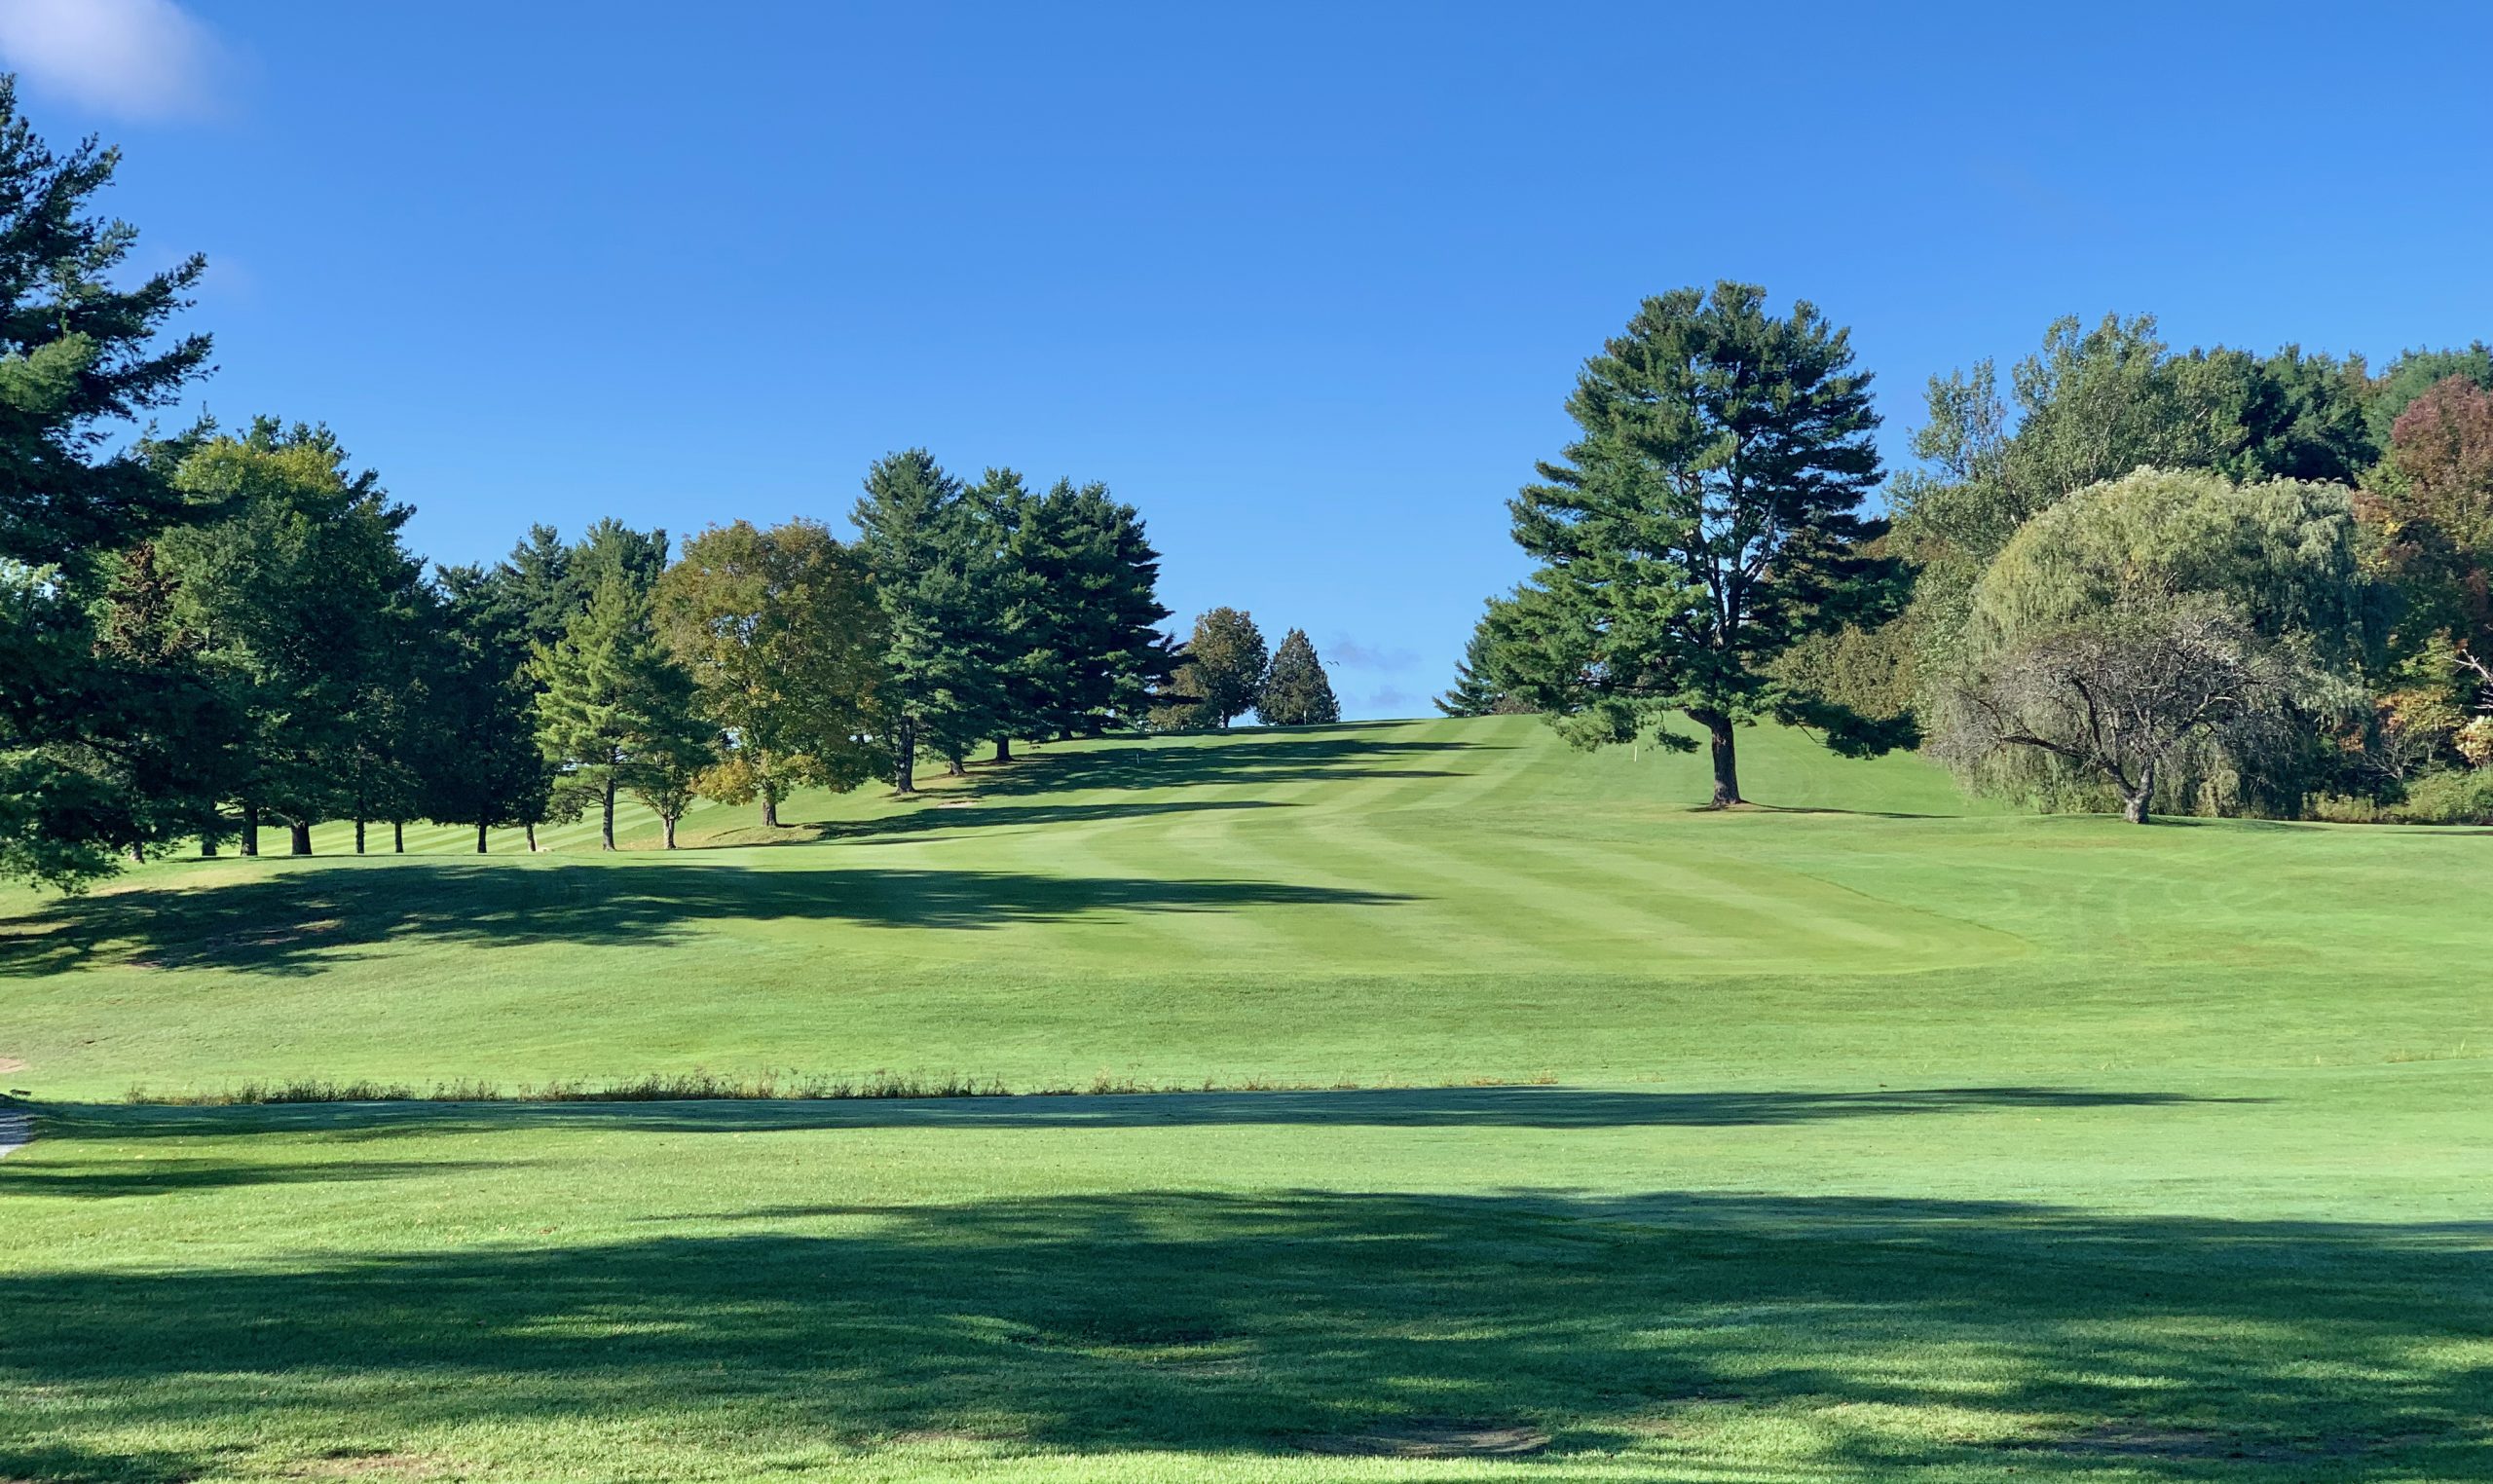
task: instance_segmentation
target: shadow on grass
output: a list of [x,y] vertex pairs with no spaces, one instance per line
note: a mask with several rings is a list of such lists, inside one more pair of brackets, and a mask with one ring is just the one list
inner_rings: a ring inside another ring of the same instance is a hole
[[664,945],[713,921],[795,919],[960,931],[1120,913],[1226,911],[1253,908],[1380,906],[1414,900],[1395,894],[1246,880],[1040,875],[992,871],[764,868],[636,858],[600,864],[501,864],[392,860],[303,869],[215,886],[139,888],[49,903],[0,932],[0,975],[56,973],[101,955],[154,968],[210,967],[272,974],[308,974],[388,940],[490,945],[551,943]]
[[1092,745],[1077,751],[1028,753],[1012,764],[976,772],[978,792],[992,798],[1117,789],[1187,789],[1259,784],[1454,777],[1451,771],[1406,765],[1455,754],[1507,750],[1507,744],[1368,737],[1358,723],[1313,730],[1260,731]]
[[862,820],[836,820],[817,824],[809,836],[784,843],[867,842],[920,835],[943,831],[1093,823],[1210,812],[1256,811],[1289,807],[1282,801],[1207,799],[1160,802],[1129,801],[1085,804],[987,803],[980,794],[973,802],[931,801],[913,811]]
[[48,1402],[0,1421],[0,1473],[166,1480],[205,1462],[166,1456],[165,1436],[246,1439],[271,1476],[346,1439],[458,1464],[462,1438],[488,1437],[508,1477],[528,1476],[532,1449],[614,1447],[639,1475],[837,1467],[825,1449],[941,1446],[1277,1459],[1462,1419],[1546,1432],[1543,1468],[1579,1460],[1602,1475],[1858,1480],[1933,1467],[2053,1478],[2493,1479],[2493,1375],[2479,1360],[2493,1317],[2493,1271],[2483,1228],[2124,1216],[2013,1203],[1657,1193],[1617,1199],[1547,1190],[1487,1195],[1134,1193],[750,1214],[780,1229],[718,1232],[714,1216],[678,1215],[679,1234],[572,1245],[499,1244],[235,1266],[0,1272],[0,1377]]
[[165,1196],[243,1187],[393,1180],[412,1176],[451,1174],[503,1168],[501,1162],[435,1161],[414,1162],[364,1160],[269,1162],[196,1157],[190,1158],[100,1161],[57,1158],[0,1166],[0,1198],[63,1198],[88,1200]]
[[[2013,1086],[1835,1092],[1795,1091],[1672,1092],[1518,1086],[899,1098],[451,1102],[391,1101],[217,1106],[58,1104],[38,1107],[45,1140],[332,1132],[341,1136],[484,1133],[530,1128],[727,1133],[833,1129],[1042,1130],[1237,1126],[1446,1127],[1563,1129],[1773,1126],[1878,1117],[2223,1104],[2262,1101],[2157,1092]],[[10,1189],[8,1167],[0,1167],[0,1193]]]

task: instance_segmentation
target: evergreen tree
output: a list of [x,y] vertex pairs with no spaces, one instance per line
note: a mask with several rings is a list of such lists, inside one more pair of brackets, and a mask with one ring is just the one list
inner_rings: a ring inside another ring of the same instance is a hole
[[973,495],[995,528],[996,573],[986,585],[994,610],[989,628],[1000,650],[994,662],[1002,692],[997,760],[1009,758],[1006,735],[1068,737],[1098,732],[1115,718],[1139,719],[1172,669],[1172,648],[1156,626],[1170,615],[1156,598],[1158,558],[1134,508],[1111,500],[1104,485],[1060,479],[1043,494],[1031,495],[1011,471],[992,471]]
[[974,628],[992,686],[983,721],[991,734],[995,761],[1010,761],[1012,738],[1046,736],[1068,683],[1068,608],[1079,600],[1070,585],[1062,509],[1049,498],[1030,493],[1017,470],[990,467],[980,482],[964,493],[962,510],[967,527],[965,559],[978,575],[972,586],[983,608]]
[[1511,502],[1516,542],[1543,565],[1513,602],[1499,608],[1499,648],[1517,693],[1550,714],[1579,746],[1626,742],[1651,732],[1662,747],[1693,745],[1657,724],[1664,712],[1685,714],[1710,736],[1716,807],[1741,802],[1734,728],[1764,715],[1823,729],[1829,745],[1844,753],[1878,752],[1901,739],[1852,713],[1781,683],[1771,665],[1800,639],[1882,611],[1894,574],[1861,551],[1872,531],[1857,512],[1879,474],[1868,375],[1853,372],[1848,337],[1804,301],[1787,319],[1767,314],[1763,289],[1726,281],[1708,294],[1690,288],[1648,300],[1621,335],[1586,363],[1567,407],[1581,435]]
[[645,593],[651,591],[668,565],[670,544],[667,532],[660,528],[642,533],[609,516],[592,524],[570,551],[563,570],[573,612],[586,606],[599,585],[613,576]]
[[1519,709],[1498,677],[1493,627],[1494,601],[1468,641],[1463,660],[1457,665],[1455,686],[1433,703],[1442,714],[1452,717],[1480,717]]
[[1287,726],[1336,723],[1340,719],[1339,706],[1318,653],[1303,629],[1292,628],[1276,650],[1260,686],[1255,705],[1259,720],[1268,724]]
[[984,545],[960,485],[920,448],[879,459],[871,468],[852,517],[883,619],[883,674],[879,711],[888,743],[895,793],[914,794],[914,761],[922,747],[956,761],[982,736],[989,735],[999,705],[985,619],[990,606],[979,588]]
[[91,141],[55,156],[19,113],[14,81],[0,76],[0,200],[6,200],[6,232],[0,232],[0,875],[73,887],[113,870],[118,856],[194,834],[213,838],[224,751],[220,708],[186,660],[165,664],[100,644],[94,621],[120,556],[173,526],[213,512],[192,508],[168,477],[181,448],[144,440],[115,448],[109,434],[150,410],[168,406],[205,366],[210,345],[204,335],[158,339],[205,270],[196,255],[123,285],[120,279],[137,237],[132,227],[90,213],[92,198],[111,180],[119,155]]
[[573,548],[561,540],[557,528],[537,523],[492,575],[491,597],[508,609],[527,644],[550,647],[559,640],[573,613],[584,603],[585,595],[573,575]]
[[1051,586],[1060,610],[1056,628],[1061,658],[1061,687],[1047,717],[1060,735],[1096,734],[1112,721],[1139,722],[1175,668],[1173,648],[1158,626],[1172,614],[1157,597],[1158,557],[1135,507],[1115,501],[1102,483],[1077,487],[1061,479],[1044,497],[1059,553]]
[[499,575],[465,566],[442,571],[420,706],[424,719],[417,751],[421,815],[442,823],[474,825],[477,853],[485,853],[490,828],[536,825],[546,817],[553,778],[536,737],[535,687],[528,672],[531,642],[523,606],[501,588]]
[[778,805],[792,789],[806,785],[850,790],[876,773],[876,750],[869,743],[882,647],[879,611],[860,554],[837,542],[819,523],[798,520],[763,531],[742,521],[705,531],[685,544],[682,559],[662,576],[655,592],[660,628],[674,654],[695,679],[702,714],[725,733],[726,753],[702,784],[703,794],[729,803],[759,799],[764,828],[779,827]]
[[1248,612],[1219,606],[1199,616],[1184,651],[1186,687],[1200,709],[1201,723],[1227,728],[1236,718],[1253,708],[1270,659],[1264,639]]
[[414,635],[422,620],[421,573],[399,537],[412,509],[391,501],[371,470],[349,474],[347,454],[328,429],[263,417],[242,435],[206,441],[183,461],[174,480],[180,489],[225,512],[219,521],[169,531],[158,543],[158,557],[177,581],[174,609],[182,625],[200,636],[199,656],[243,721],[231,784],[242,809],[243,852],[256,855],[259,820],[271,814],[289,825],[292,854],[309,854],[311,826],[322,820],[391,809],[413,785],[403,759]]
[[660,819],[662,848],[677,849],[677,826],[720,761],[719,731],[699,715],[694,685],[683,668],[670,664],[655,669],[641,730],[633,737],[630,755],[621,772],[624,785]]
[[654,632],[650,594],[637,588],[626,573],[611,571],[554,647],[538,650],[531,668],[540,689],[536,701],[539,746],[562,773],[564,789],[600,806],[602,849],[614,849],[614,804],[621,791],[662,790],[691,753],[690,737],[707,735],[693,711],[691,679],[667,652]]

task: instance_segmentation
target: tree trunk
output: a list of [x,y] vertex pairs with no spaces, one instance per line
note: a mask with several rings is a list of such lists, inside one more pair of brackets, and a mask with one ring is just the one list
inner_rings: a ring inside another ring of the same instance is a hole
[[946,776],[954,778],[966,776],[966,769],[961,760],[957,758],[947,758],[946,762]]
[[476,827],[476,835],[475,854],[488,854],[488,826],[480,821]]
[[1709,729],[1714,784],[1711,807],[1719,809],[1744,802],[1737,779],[1735,737],[1731,723],[1728,718],[1710,714],[1693,718]]
[[242,806],[239,847],[240,853],[246,857],[257,857],[259,841],[259,811],[256,804],[246,803]]
[[307,821],[289,821],[289,854],[296,856],[309,856],[313,853],[311,837],[311,827]]
[[539,853],[539,847],[537,837],[537,824],[533,820],[525,825],[525,834],[527,849],[531,853]]
[[218,853],[218,844],[212,836],[203,836],[201,843],[201,854],[203,858],[215,858]]
[[133,843],[129,848],[129,857],[133,865],[144,864],[145,858],[143,847],[139,844]]
[[2129,824],[2141,825],[2147,823],[2156,777],[2156,768],[2151,762],[2143,769],[2138,789],[2124,798],[2124,818]]
[[401,854],[405,852],[403,830],[403,821],[392,821],[393,853]]
[[[766,828],[775,829],[781,827],[777,809],[778,799],[774,793],[764,789],[761,796],[762,811],[762,823]],[[670,832],[670,848],[672,848],[672,836]]]
[[661,816],[663,849],[676,850],[676,835],[677,817],[671,814]]
[[614,825],[614,815],[616,797],[616,786],[610,775],[603,788],[602,849],[610,852],[615,849]]
[[359,817],[354,822],[354,854],[360,856],[366,854],[366,821]]
[[1007,738],[999,737],[995,739],[994,763],[1004,763],[1012,761],[1011,741]]
[[915,794],[914,777],[915,723],[912,719],[904,718],[899,723],[896,731],[893,781],[895,794],[904,796]]

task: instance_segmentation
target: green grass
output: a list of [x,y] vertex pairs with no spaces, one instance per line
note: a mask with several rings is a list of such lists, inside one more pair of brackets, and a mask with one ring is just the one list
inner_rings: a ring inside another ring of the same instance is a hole
[[[0,1165],[0,1479],[1867,1479],[2493,1478],[2493,1120],[2485,1116],[2487,838],[2479,833],[2209,823],[2161,827],[1978,812],[1916,760],[1846,763],[1771,730],[1745,738],[1744,778],[1768,810],[1703,814],[1696,759],[1568,754],[1535,721],[1498,718],[1054,747],[913,805],[867,796],[800,799],[774,844],[740,810],[705,809],[686,834],[716,848],[597,856],[576,829],[548,855],[462,856],[456,832],[410,832],[416,857],[160,863],[81,903],[19,896],[0,952],[0,1053],[39,1101],[39,1140]],[[961,1078],[1029,1089],[1126,1081],[1361,1090],[915,1101],[124,1106],[130,1086],[207,1096],[254,1082],[616,1081],[691,1075]]]

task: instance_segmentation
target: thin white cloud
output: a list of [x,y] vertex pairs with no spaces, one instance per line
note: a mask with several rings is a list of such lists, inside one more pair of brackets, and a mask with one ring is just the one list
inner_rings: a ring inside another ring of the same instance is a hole
[[96,111],[124,119],[150,120],[196,116],[207,110],[218,47],[209,31],[172,0],[0,0],[0,61],[38,88],[54,92]]
[[1349,635],[1337,633],[1321,655],[1328,665],[1351,669],[1395,672],[1406,670],[1418,663],[1418,655],[1413,651],[1398,648],[1370,646]]

